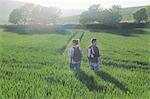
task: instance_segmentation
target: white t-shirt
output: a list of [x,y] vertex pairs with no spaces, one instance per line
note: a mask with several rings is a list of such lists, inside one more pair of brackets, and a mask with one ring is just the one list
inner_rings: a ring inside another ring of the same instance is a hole
[[[71,61],[71,63],[78,63],[80,62],[75,62],[72,58],[74,55],[74,48],[72,47],[77,47],[79,46],[72,46],[70,49],[69,54]],[[83,57],[83,53],[81,48],[79,47],[79,49],[81,53],[81,57]]]

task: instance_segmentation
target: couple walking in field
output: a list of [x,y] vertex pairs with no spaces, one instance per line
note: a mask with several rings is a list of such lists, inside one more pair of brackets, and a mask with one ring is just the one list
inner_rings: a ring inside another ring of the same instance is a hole
[[[77,73],[78,74],[80,74],[80,70],[81,62],[83,55],[82,49],[79,47],[79,40],[77,39],[73,39],[72,42],[72,48],[71,46],[69,54],[70,58],[70,68],[75,70]],[[96,38],[92,38],[91,40],[91,44],[88,48],[87,52],[87,56],[89,61],[89,64],[91,68],[91,70],[95,70],[93,71],[97,72],[99,71],[100,63],[100,56],[99,49],[96,45],[97,41]]]

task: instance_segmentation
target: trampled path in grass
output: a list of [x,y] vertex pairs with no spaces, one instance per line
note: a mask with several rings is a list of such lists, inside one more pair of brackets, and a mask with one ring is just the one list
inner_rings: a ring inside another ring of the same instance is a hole
[[[119,60],[120,61],[113,61],[112,59],[112,61],[105,59],[103,60],[102,61],[102,68],[106,66],[109,66],[108,68],[112,69],[110,68],[114,67],[113,68],[117,69],[116,70],[120,68],[122,70],[127,69],[128,73],[130,69],[132,74],[132,71],[135,71],[136,73],[137,70],[144,73],[148,73],[149,75],[149,69],[150,71],[148,64],[146,64],[148,66],[141,66],[145,64],[138,64],[133,63],[123,62]],[[110,74],[102,69],[98,74],[97,76],[99,76],[103,79],[101,80],[104,80],[114,85],[120,89],[122,91],[129,94],[133,94],[135,92],[129,87],[128,89],[128,85],[126,85],[125,81],[122,81],[122,82],[119,80],[114,77]],[[86,75],[88,75],[82,71],[81,70],[81,74]],[[84,62],[88,62],[87,61],[84,57]],[[95,78],[89,78],[92,80]],[[102,88],[103,89],[98,89],[101,90],[106,90]],[[82,46],[82,42],[79,43],[81,43],[80,45]],[[119,74],[122,75],[123,77],[123,74]],[[83,82],[82,79],[81,82]],[[103,59],[103,57],[101,58]],[[113,67],[109,67],[111,66]],[[86,33],[85,34],[86,36]],[[90,38],[89,39],[90,41]],[[88,85],[87,86],[88,88]]]
[[[91,75],[89,78],[85,72],[81,70],[81,76],[83,77],[79,77],[79,80],[85,84],[86,84],[89,89],[89,90],[93,90],[91,89],[99,91],[104,90],[106,89],[102,88],[98,88],[100,87],[96,84],[95,83],[94,79]],[[109,81],[111,83],[115,84],[118,88],[126,93],[129,92],[128,88],[116,79],[112,77],[111,76],[111,75],[103,71],[99,71],[101,72],[98,72],[98,74],[95,74],[99,76],[104,80]],[[80,31],[76,32],[76,35],[73,35],[71,38],[70,40],[69,38],[70,42],[71,42],[71,39],[76,38],[79,38],[80,42],[80,45],[82,45],[82,39],[85,34],[85,32],[83,31]],[[84,79],[88,79],[92,81],[93,81],[93,86],[94,84],[93,88],[87,83],[89,82]],[[69,46],[70,43],[68,41],[68,44],[65,45]],[[81,35],[80,36],[76,36],[77,34],[77,33]],[[67,49],[68,51],[67,46],[65,50],[67,51]],[[102,66],[102,63],[101,64]]]
[[[148,99],[149,97],[149,82],[150,78],[149,73],[149,60],[148,56],[149,50],[148,44],[149,38],[149,29],[142,29],[143,33],[139,33],[134,36],[125,36],[119,31],[120,34],[108,33],[112,31],[104,31],[92,32],[88,30],[69,30],[69,33],[65,34],[52,33],[28,35],[8,32],[0,30],[1,39],[1,54],[0,79],[0,98],[63,98],[73,98],[77,99],[82,98],[90,99],[97,98],[95,99],[104,98],[122,98],[126,99],[129,98],[135,99],[139,98]],[[69,62],[68,51],[71,46],[70,42],[72,38],[79,38],[81,42],[80,46],[83,48],[84,56],[81,67],[81,71],[82,77],[78,77],[69,67]],[[100,49],[102,57],[102,63],[99,74],[96,74],[90,70],[89,65],[87,59],[87,49],[90,44],[90,40],[93,36],[97,37],[98,41],[98,46]],[[133,32],[137,32],[137,30]]]
[[[104,86],[102,87],[101,85],[101,87],[95,82],[95,78],[91,76],[88,76],[82,69],[81,72],[81,76],[79,77],[77,76],[78,79],[84,84],[85,84],[90,91],[95,90],[99,92],[102,91],[106,90]],[[125,92],[126,93],[128,92],[129,94],[129,92],[128,88],[116,79],[111,76],[111,75],[106,72],[102,71],[101,71],[97,74],[95,75],[97,75],[101,77],[102,77],[103,80],[109,81],[109,82],[114,84],[116,86],[121,90]],[[71,41],[71,39],[75,38],[77,39],[78,37],[80,41],[80,44],[82,44],[82,39],[85,33],[84,31],[79,31],[74,33],[77,34],[70,37],[72,38],[68,40],[70,40],[69,43],[68,41],[65,48],[67,48],[64,50],[68,51],[67,45],[68,46],[70,46],[71,42],[70,44]],[[92,85],[88,83],[89,79],[92,83]],[[67,55],[65,55],[66,54],[68,54],[64,52],[64,54],[66,58]],[[64,51],[63,49],[62,51]]]

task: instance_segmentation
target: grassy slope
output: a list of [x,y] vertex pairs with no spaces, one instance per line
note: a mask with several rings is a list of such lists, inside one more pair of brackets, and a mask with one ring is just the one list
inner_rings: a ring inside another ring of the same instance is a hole
[[123,18],[122,21],[128,21],[131,22],[129,21],[133,22],[134,18],[133,20],[133,13],[134,13],[138,10],[142,8],[145,8],[147,6],[138,6],[140,7],[135,7],[123,8],[122,10],[122,14]]
[[[54,98],[65,98],[74,97],[78,99],[79,97],[86,98],[101,98],[103,97],[108,98],[112,97],[113,98],[135,98],[135,99],[139,98],[148,99],[149,97],[149,83],[150,77],[148,72],[150,70],[148,66],[134,62],[135,61],[139,61],[143,63],[149,64],[149,48],[148,46],[150,29],[141,29],[137,31],[131,30],[135,33],[129,36],[122,35],[121,31],[115,31],[111,33],[109,32],[114,30],[107,31],[91,32],[84,30],[69,30],[74,34],[64,34],[66,35],[52,33],[43,35],[39,34],[28,35],[6,32],[1,29],[0,31],[1,43],[1,61],[2,59],[0,70],[0,98],[8,98],[12,97],[25,98],[37,98],[41,97],[45,98],[49,97]],[[83,31],[86,31],[81,41],[81,45],[83,49],[85,55],[82,63],[81,72],[82,76],[81,78],[76,76],[75,73],[68,68],[68,59],[67,54],[70,44],[68,41],[71,38],[78,38],[82,35]],[[101,49],[103,63],[100,74],[96,74],[89,69],[88,63],[86,57],[86,53],[90,40],[93,35],[97,37],[99,42],[98,45]],[[142,67],[148,67],[145,69],[133,68],[130,64],[135,66]],[[122,67],[122,61],[124,65],[130,67],[128,68]],[[135,34],[142,30],[141,34]],[[120,67],[115,66],[117,63]],[[111,67],[111,61],[113,65]],[[66,48],[66,50],[63,49]]]
[[[84,50],[84,52],[86,52],[88,44],[87,42],[90,42],[90,38],[94,36],[98,38],[99,43],[98,44],[99,48],[101,48],[102,61],[103,63],[102,68],[102,72],[105,72],[100,75],[100,77],[104,80],[110,83],[116,85],[113,87],[117,87],[121,90],[125,92],[128,88],[128,92],[134,94],[133,96],[134,98],[136,97],[135,94],[138,94],[137,97],[140,97],[140,95],[142,96],[148,93],[148,89],[144,89],[146,88],[145,85],[149,84],[147,83],[149,79],[148,76],[149,75],[144,73],[150,72],[150,70],[149,66],[138,64],[144,62],[147,62],[145,63],[149,64],[149,55],[150,57],[149,51],[150,51],[148,43],[149,41],[149,37],[147,33],[150,33],[149,29],[144,29],[146,30],[143,30],[145,34],[136,34],[136,31],[134,35],[126,36],[122,35],[121,32],[123,32],[128,33],[127,30],[119,30],[121,31],[110,30],[106,32],[107,31],[95,32],[89,33],[88,30],[84,37],[82,43],[82,47]],[[115,90],[117,90],[110,87],[108,88],[112,95],[112,96],[116,96],[116,94],[117,92],[119,96],[120,95],[117,91],[114,95],[113,93]],[[137,67],[143,67],[143,66],[148,68],[144,69],[140,68],[134,68]],[[113,34],[110,32],[115,31],[112,33],[116,33],[117,34]],[[118,79],[118,82],[114,79]],[[141,79],[146,79],[142,81]],[[109,86],[109,83],[108,85],[105,86]]]

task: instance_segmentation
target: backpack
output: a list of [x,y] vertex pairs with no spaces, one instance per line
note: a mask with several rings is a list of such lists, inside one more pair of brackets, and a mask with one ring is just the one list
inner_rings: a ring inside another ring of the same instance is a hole
[[79,48],[80,47],[73,47],[74,49],[74,54],[73,59],[76,63],[77,62],[81,61],[81,52]]

